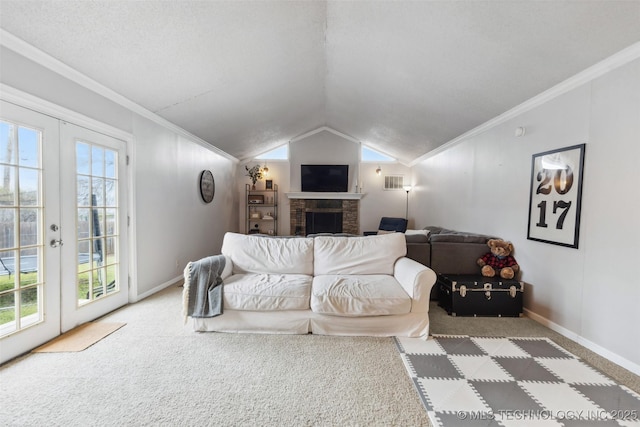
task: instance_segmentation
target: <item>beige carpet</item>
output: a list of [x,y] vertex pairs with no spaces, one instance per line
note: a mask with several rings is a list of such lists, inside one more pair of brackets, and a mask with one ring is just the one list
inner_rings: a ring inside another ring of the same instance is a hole
[[196,333],[184,326],[181,311],[181,289],[175,287],[107,315],[100,322],[127,322],[125,327],[81,352],[53,353],[32,353],[0,367],[0,421],[0,426],[110,426],[195,426],[294,426],[412,426],[429,426],[428,416],[408,375],[392,338],[334,337],[307,335],[273,335]]
[[33,350],[34,353],[76,352],[82,351],[119,329],[123,327],[126,323],[118,322],[88,322],[60,336]]

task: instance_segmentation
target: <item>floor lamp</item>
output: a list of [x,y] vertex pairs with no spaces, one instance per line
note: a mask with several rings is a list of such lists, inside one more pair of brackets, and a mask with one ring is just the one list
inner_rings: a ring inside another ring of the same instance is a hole
[[408,211],[409,197],[409,193],[412,187],[410,185],[406,185],[403,187],[406,192],[406,218],[408,222]]

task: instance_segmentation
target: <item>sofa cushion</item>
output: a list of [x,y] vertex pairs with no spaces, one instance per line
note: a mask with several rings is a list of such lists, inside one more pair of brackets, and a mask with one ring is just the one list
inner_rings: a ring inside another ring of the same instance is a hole
[[439,226],[428,226],[423,228],[428,231],[430,235],[438,234],[443,231],[448,232],[452,231]]
[[375,274],[377,275],[328,275],[314,276],[313,281],[311,299],[311,310],[320,314],[353,317],[405,314],[411,312],[411,299],[393,276]]
[[405,234],[405,238],[407,243],[428,243],[429,241],[428,235],[422,234]]
[[376,234],[380,235],[385,234],[396,233],[396,231],[392,230],[384,230],[380,229],[378,230],[377,230]]
[[247,235],[227,232],[224,237],[221,253],[231,258],[233,265],[233,273],[269,273],[313,275],[313,238],[292,237],[282,238],[265,236]]
[[224,309],[258,311],[309,310],[310,306],[310,298],[312,279],[310,275],[290,274],[237,274],[225,279],[223,293]]
[[428,233],[430,243],[431,242],[442,242],[465,243],[486,243],[489,239],[494,237],[476,233],[452,230],[437,226],[428,226],[423,229]]
[[408,229],[405,231],[405,235],[422,235],[429,236],[430,232],[428,229]]
[[395,261],[406,254],[406,244],[404,234],[400,233],[392,233],[390,234],[365,236],[357,237],[341,237],[321,236],[314,238],[314,275],[335,274],[393,274]]
[[477,234],[462,232],[454,232],[442,233],[433,235],[429,238],[431,242],[441,242],[464,243],[486,243],[490,237],[488,236]]

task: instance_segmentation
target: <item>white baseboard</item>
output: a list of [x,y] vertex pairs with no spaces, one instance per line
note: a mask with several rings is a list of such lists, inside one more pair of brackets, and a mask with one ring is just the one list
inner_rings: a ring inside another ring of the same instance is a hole
[[630,361],[575,333],[553,322],[548,319],[525,308],[524,313],[527,317],[572,340],[601,356],[639,376],[640,374],[640,365]]
[[137,296],[134,301],[129,301],[133,303],[137,302],[154,294],[170,286],[175,285],[183,280],[183,276],[180,275],[155,287],[144,293]]

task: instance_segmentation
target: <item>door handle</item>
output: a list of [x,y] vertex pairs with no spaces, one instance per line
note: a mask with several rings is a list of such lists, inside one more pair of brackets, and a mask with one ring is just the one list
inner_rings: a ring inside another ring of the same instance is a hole
[[55,248],[63,245],[63,241],[60,239],[52,239],[50,242],[50,246],[53,248]]

